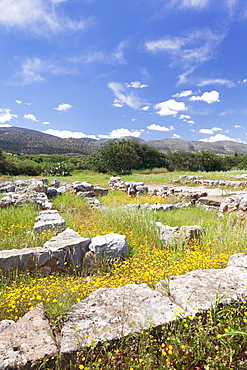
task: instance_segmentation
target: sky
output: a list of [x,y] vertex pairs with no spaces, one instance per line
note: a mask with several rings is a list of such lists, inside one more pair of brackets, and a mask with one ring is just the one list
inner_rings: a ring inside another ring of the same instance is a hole
[[147,140],[171,138],[208,141],[229,140],[247,143],[247,0],[0,0],[0,127],[18,126],[36,130],[60,137],[89,138],[99,139],[132,136]]

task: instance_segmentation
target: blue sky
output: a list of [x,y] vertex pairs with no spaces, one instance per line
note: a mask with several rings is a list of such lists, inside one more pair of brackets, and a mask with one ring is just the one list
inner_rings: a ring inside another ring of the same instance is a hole
[[15,0],[0,0],[0,126],[19,126],[46,132],[61,137],[72,137],[111,138],[131,135],[147,140],[170,138],[211,141],[224,140],[233,140],[247,143],[247,0]]

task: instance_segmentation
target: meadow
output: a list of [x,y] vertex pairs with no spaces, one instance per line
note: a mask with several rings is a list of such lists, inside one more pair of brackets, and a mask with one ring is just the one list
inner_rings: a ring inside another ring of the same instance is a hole
[[[197,207],[192,207],[164,212],[149,212],[137,209],[130,209],[123,207],[130,203],[175,203],[180,201],[174,197],[160,198],[146,195],[130,198],[122,191],[109,191],[109,195],[98,198],[104,207],[97,209],[91,209],[85,199],[69,194],[64,194],[54,199],[54,209],[58,209],[68,226],[85,238],[114,232],[126,235],[131,257],[119,265],[100,264],[88,280],[86,271],[75,269],[72,274],[61,274],[46,276],[23,274],[13,271],[7,276],[0,276],[0,320],[7,319],[17,320],[41,301],[54,331],[59,331],[63,318],[68,312],[71,305],[83,299],[96,289],[116,287],[131,283],[146,283],[153,289],[156,283],[162,279],[199,269],[222,268],[226,267],[230,254],[247,252],[247,224],[245,218],[239,218],[235,213],[227,214],[221,219],[216,213]],[[94,344],[78,352],[76,361],[67,364],[59,357],[43,363],[40,368],[49,369],[146,369],[175,369],[192,370],[231,369],[242,370],[247,369],[247,306],[245,301],[231,307],[222,307],[219,300],[218,306],[206,312],[198,313],[198,317],[179,317],[176,322],[156,329],[129,336],[116,343]],[[30,234],[35,217],[35,208],[29,204],[18,208],[0,209],[0,230],[1,240],[0,249],[7,249],[40,246],[53,235],[49,232],[38,235]],[[170,245],[163,245],[153,221],[159,221],[169,226],[198,225],[206,229],[202,239],[188,244],[181,239]],[[142,181],[146,184],[165,184],[185,173],[160,170],[137,172],[120,177],[125,181]],[[60,178],[61,181],[85,181],[106,186],[110,176],[86,171],[76,171],[73,176]],[[237,171],[229,173],[200,173],[205,179],[231,179],[233,175],[242,173]],[[191,176],[196,173],[186,173]]]

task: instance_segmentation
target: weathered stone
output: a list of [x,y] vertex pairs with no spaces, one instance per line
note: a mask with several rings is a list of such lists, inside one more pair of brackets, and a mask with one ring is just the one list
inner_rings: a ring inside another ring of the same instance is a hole
[[0,368],[1,370],[32,369],[37,369],[41,363],[45,358],[49,359],[58,352],[57,346],[52,338],[52,332],[47,319],[45,317],[42,305],[39,305],[29,312],[15,323],[11,325],[0,334]]
[[219,208],[219,212],[223,212],[221,213],[227,212],[228,208],[228,204],[226,202],[222,202]]
[[58,187],[60,184],[60,180],[56,179],[53,179],[51,182],[51,187]]
[[126,240],[126,236],[114,233],[110,233],[105,235],[93,237],[89,246],[89,250],[93,252],[97,261],[103,259],[101,258],[106,259],[118,257],[128,257],[129,252],[128,251],[128,245]]
[[12,320],[8,320],[6,319],[1,321],[0,322],[0,333],[1,333],[9,327],[10,325],[16,323]]
[[57,194],[57,189],[54,187],[48,187],[47,192],[47,196],[50,197],[55,197]]
[[194,241],[192,240],[197,240],[201,238],[204,232],[204,229],[201,227],[196,225],[192,225],[190,226],[181,226],[180,229],[180,235],[185,237],[186,241],[189,242]]
[[69,356],[77,351],[81,346],[83,347],[95,340],[95,342],[118,339],[131,333],[152,327],[161,325],[174,319],[177,311],[177,306],[172,303],[169,299],[158,292],[151,289],[145,284],[135,285],[134,283],[117,288],[105,289],[102,288],[92,293],[88,297],[72,307],[72,312],[68,317],[62,330],[61,354]]
[[233,302],[244,300],[246,292],[247,280],[247,268],[229,266],[224,269],[218,269],[198,270],[190,272],[184,275],[172,277],[168,280],[163,280],[156,285],[157,290],[168,296],[188,314],[194,315],[197,309],[207,310],[219,301],[225,304],[229,304]]
[[61,270],[65,270],[67,266],[74,268],[83,266],[82,265],[85,254],[89,249],[90,239],[81,237],[78,233],[71,229],[67,228],[67,229],[56,236],[53,237],[48,241],[43,246],[48,249],[52,255],[56,260],[56,264],[57,268]]
[[47,230],[54,230],[61,231],[65,229],[66,228],[66,224],[63,218],[59,215],[58,211],[54,210],[47,210],[45,211],[41,211],[37,217],[37,222],[35,222],[34,227],[34,231],[38,233],[40,233]]
[[34,191],[40,193],[46,193],[47,191],[47,185],[43,185],[45,184],[41,181],[36,181],[34,182],[28,186],[27,191],[29,192]]

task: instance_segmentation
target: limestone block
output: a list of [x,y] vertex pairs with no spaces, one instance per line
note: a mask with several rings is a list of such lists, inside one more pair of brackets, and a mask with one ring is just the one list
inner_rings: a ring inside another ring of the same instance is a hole
[[5,319],[5,320],[0,321],[0,333],[7,329],[10,325],[16,323],[12,320],[9,320]]
[[73,306],[71,313],[68,317],[62,330],[61,354],[69,356],[77,351],[78,348],[83,347],[95,340],[95,342],[118,339],[131,333],[161,325],[174,319],[177,311],[177,306],[172,303],[169,299],[158,292],[151,289],[145,284],[136,285],[135,283],[117,288],[106,289],[102,288],[93,292],[85,299]]
[[97,261],[103,259],[113,258],[118,257],[128,257],[129,254],[128,249],[128,245],[126,240],[126,236],[114,233],[110,233],[105,235],[93,237],[89,246],[89,250],[93,252]]
[[189,226],[181,226],[180,229],[180,235],[185,237],[186,241],[189,242],[193,241],[195,239],[200,239],[200,238],[203,234],[204,233],[204,229],[201,227],[197,225],[193,225]]
[[58,187],[60,184],[60,180],[56,179],[53,179],[51,182],[51,187]]
[[0,335],[0,370],[13,370],[21,368],[24,369],[37,369],[43,360],[47,358],[48,359],[55,355],[58,352],[57,347],[52,337],[52,332],[47,319],[45,317],[42,305],[38,305],[37,307],[30,311],[16,322],[4,330]]
[[[82,266],[83,260],[85,255],[89,248],[90,239],[81,237],[78,233],[68,227],[67,229],[56,236],[53,237],[43,245],[45,249],[49,250],[50,254],[56,261],[57,268],[61,270],[65,270],[67,266],[74,268],[77,266]],[[63,263],[66,262],[66,265]]]
[[40,193],[46,193],[47,191],[47,185],[46,185],[41,181],[35,181],[29,185],[27,189],[28,192],[34,191]]
[[247,279],[247,269],[230,266],[224,269],[208,269],[192,271],[184,275],[172,277],[168,280],[161,281],[156,285],[156,289],[172,299],[178,305],[186,311],[186,314],[190,314],[192,315],[196,313],[195,309],[209,310],[211,306],[216,304],[216,300],[219,299],[222,303],[229,304],[236,301],[240,301],[244,299],[246,293]]
[[45,211],[41,211],[37,217],[37,220],[34,225],[34,231],[38,233],[41,233],[42,231],[49,230],[54,230],[61,231],[65,229],[66,228],[66,224],[64,220],[56,210],[47,210]]

